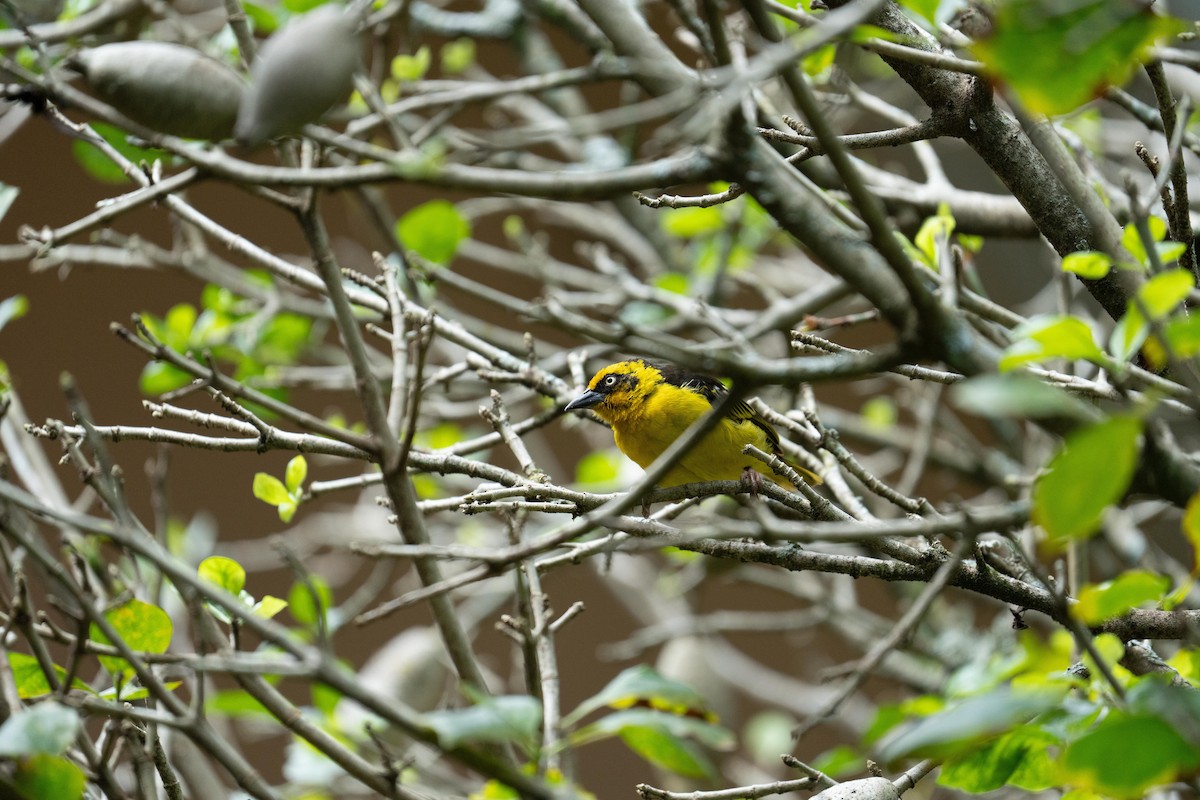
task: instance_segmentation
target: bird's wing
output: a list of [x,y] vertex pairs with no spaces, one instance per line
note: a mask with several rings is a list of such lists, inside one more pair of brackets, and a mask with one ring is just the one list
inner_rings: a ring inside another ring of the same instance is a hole
[[[688,372],[672,365],[656,364],[665,381],[703,396],[708,400],[711,405],[716,406],[728,393],[728,389],[719,381],[707,375]],[[727,413],[727,417],[737,423],[748,422],[761,429],[766,436],[770,451],[775,455],[782,455],[779,437],[772,425],[760,415],[746,401],[739,401],[732,406]]]

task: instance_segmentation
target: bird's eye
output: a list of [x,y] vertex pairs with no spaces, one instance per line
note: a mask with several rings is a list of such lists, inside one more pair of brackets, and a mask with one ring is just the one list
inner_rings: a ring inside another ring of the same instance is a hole
[[608,375],[603,381],[603,385],[606,387],[614,387],[617,383],[617,378],[613,375]]

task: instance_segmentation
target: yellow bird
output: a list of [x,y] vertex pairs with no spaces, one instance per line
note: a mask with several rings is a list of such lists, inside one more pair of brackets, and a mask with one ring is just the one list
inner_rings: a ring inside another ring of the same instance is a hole
[[[565,410],[590,409],[612,426],[616,445],[625,455],[644,468],[648,468],[676,439],[721,401],[728,391],[724,385],[711,376],[690,372],[662,361],[635,359],[606,366],[593,376],[586,391],[566,405]],[[778,435],[772,426],[746,402],[734,403],[727,415],[672,467],[658,485],[665,487],[701,481],[757,479],[757,475],[748,475],[746,469],[762,470],[766,464],[741,451],[748,443],[766,452],[782,457]],[[789,464],[813,483],[821,483],[821,479],[811,471]],[[791,483],[779,474],[770,478],[781,486],[791,488]]]

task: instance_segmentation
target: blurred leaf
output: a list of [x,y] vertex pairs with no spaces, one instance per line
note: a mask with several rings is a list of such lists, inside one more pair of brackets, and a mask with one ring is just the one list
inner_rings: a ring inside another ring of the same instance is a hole
[[270,474],[259,472],[254,476],[252,489],[255,497],[272,506],[277,506],[290,500],[287,489],[279,479]]
[[1006,417],[1027,418],[1064,417],[1089,421],[1095,419],[1096,411],[1087,403],[1057,387],[1027,375],[1009,373],[982,375],[956,384],[950,391],[950,401],[959,410],[985,417]]
[[1084,622],[1093,626],[1123,614],[1148,602],[1158,603],[1170,587],[1171,580],[1166,576],[1145,571],[1128,571],[1112,580],[1097,584],[1087,584],[1080,590],[1077,603],[1073,608],[1073,613]]
[[[104,617],[129,648],[138,653],[162,654],[169,646],[172,638],[173,626],[169,615],[159,607],[134,598],[105,612]],[[124,658],[111,656],[100,656],[99,661],[112,674],[133,674],[133,669]],[[89,635],[92,640],[104,644],[113,644],[93,622]]]
[[[853,748],[845,745],[840,745],[820,754],[809,763],[812,768],[834,779],[848,778],[861,772],[865,768],[866,759],[864,755]],[[788,752],[786,748],[779,752]]]
[[1128,303],[1126,313],[1114,329],[1110,339],[1110,350],[1116,358],[1123,361],[1131,358],[1146,341],[1150,331],[1150,323],[1159,321],[1185,300],[1195,285],[1195,279],[1189,271],[1178,269],[1157,274],[1138,289],[1140,304],[1132,300]]
[[12,204],[20,193],[20,188],[0,182],[0,220],[4,219]]
[[201,562],[197,569],[198,577],[215,585],[236,596],[243,590],[246,580],[246,574],[244,568],[235,560],[219,556],[211,556]]
[[682,715],[643,707],[623,709],[604,715],[595,721],[576,730],[570,736],[571,743],[576,746],[616,736],[623,736],[628,729],[655,729],[674,737],[692,739],[710,748],[718,750],[730,750],[736,745],[736,739],[729,730],[703,718],[692,715]]
[[883,395],[876,395],[863,403],[860,413],[866,426],[876,430],[889,430],[895,426],[898,418],[898,411],[890,397]]
[[73,743],[81,723],[78,712],[53,701],[47,701],[28,708],[24,708],[11,715],[0,727],[0,757],[14,757],[38,754],[57,755],[65,752]]
[[674,714],[690,714],[707,719],[712,716],[706,709],[705,698],[691,687],[665,677],[648,665],[635,665],[622,671],[598,693],[585,700],[573,711],[564,717],[564,725],[569,727],[592,711],[606,706],[616,709],[621,709],[639,706],[668,711]]
[[[27,699],[47,695],[54,691],[39,662],[34,656],[18,652],[9,651],[7,657],[19,699]],[[66,669],[55,664],[52,668],[60,686],[68,675]],[[95,694],[91,687],[79,678],[75,678],[71,687]]]
[[1193,314],[1188,316],[1176,316],[1166,321],[1163,327],[1163,332],[1168,348],[1179,358],[1188,359],[1200,354],[1200,315]]
[[1191,573],[1194,576],[1200,575],[1200,491],[1189,499],[1182,520],[1182,529],[1185,536],[1192,548],[1193,558]]
[[[118,184],[129,182],[122,169],[98,148],[87,141],[77,140],[72,143],[72,154],[84,171],[94,179],[103,183]],[[90,126],[119,153],[136,166],[141,162],[150,163],[157,160],[169,162],[170,154],[162,150],[150,148],[142,148],[129,144],[126,133],[115,126],[106,123],[94,122]]]
[[86,785],[86,776],[80,768],[68,759],[57,755],[39,754],[18,759],[15,764],[11,785],[19,797],[31,800],[77,800],[84,797]]
[[257,616],[268,619],[274,617],[283,610],[288,607],[288,602],[280,598],[270,595],[266,595],[253,606],[252,612]]
[[945,701],[939,697],[931,695],[923,695],[895,704],[887,704],[880,706],[872,723],[863,734],[863,743],[870,744],[876,742],[894,728],[912,717],[924,717],[940,712],[945,706]]
[[901,0],[900,5],[903,7],[911,10],[931,25],[937,25],[937,12],[941,4],[940,0]]
[[713,779],[717,772],[711,762],[701,749],[692,742],[674,735],[669,732],[653,726],[625,726],[620,733],[620,738],[631,750],[650,763],[683,777],[697,779]]
[[904,757],[933,758],[948,758],[977,748],[979,744],[1015,728],[1043,712],[1060,705],[1066,689],[1049,686],[1038,690],[1018,690],[1005,685],[988,693],[968,698],[940,712],[920,719],[893,731],[879,745],[878,750],[884,762],[892,762]]
[[17,320],[23,317],[27,313],[29,306],[28,299],[23,295],[13,295],[0,302],[0,331],[9,323]]
[[275,719],[270,713],[260,702],[243,689],[230,689],[211,693],[206,697],[205,706],[206,713],[220,715],[232,718],[254,718]]
[[168,363],[159,361],[154,361],[146,364],[139,379],[139,389],[146,396],[158,396],[171,392],[188,385],[193,379],[189,373]]
[[623,456],[616,449],[606,449],[589,452],[576,464],[575,482],[584,485],[608,485],[614,483],[620,475]]
[[1051,543],[1061,544],[1069,540],[1090,536],[1098,529],[1105,511],[1123,497],[1132,478],[1140,450],[1141,420],[1131,416],[1120,416],[1076,430],[1068,436],[1061,450],[1051,460],[1046,469],[1036,480],[1033,491],[1032,520],[1045,530]]
[[832,68],[836,56],[837,48],[836,43],[829,43],[820,47],[804,56],[801,62],[802,69],[806,75],[815,79],[825,75]]
[[252,23],[255,32],[265,35],[273,33],[280,25],[280,19],[273,6],[266,6],[251,2],[243,2],[243,9]]
[[463,72],[474,64],[476,60],[476,47],[474,39],[464,37],[445,44],[441,49],[440,53],[442,72],[447,75],[455,75]]
[[394,57],[391,63],[391,75],[398,82],[410,82],[418,80],[424,77],[430,67],[432,58],[430,48],[426,45],[422,45],[415,54],[401,54]]
[[663,229],[670,235],[677,238],[686,239],[715,233],[721,230],[725,225],[720,208],[715,206],[708,207],[689,207],[665,209],[660,218]]
[[502,744],[517,743],[529,750],[536,744],[542,719],[541,704],[534,698],[523,694],[488,698],[468,708],[428,712],[423,719],[437,734],[440,746],[452,749],[465,744],[487,743]]
[[469,222],[451,202],[443,200],[434,200],[416,207],[402,216],[396,225],[396,235],[405,246],[427,260],[445,265],[452,259],[460,243],[471,236],[471,227]]
[[[757,713],[746,723],[742,731],[741,742],[745,750],[756,763],[764,766],[777,764],[780,753],[789,752],[793,746],[792,732],[796,726],[797,721],[792,715],[775,710],[770,710]],[[824,772],[823,767],[813,767]]]
[[304,455],[298,455],[289,460],[285,472],[285,484],[286,488],[290,494],[294,495],[299,493],[307,476],[307,463]]
[[1062,259],[1062,265],[1063,271],[1075,274],[1087,279],[1096,279],[1103,278],[1112,269],[1112,260],[1104,253],[1092,251],[1070,253]]
[[686,296],[690,293],[690,286],[691,282],[688,276],[682,273],[676,272],[664,272],[654,277],[653,283],[656,287],[675,294]]
[[327,582],[318,575],[309,575],[308,582],[296,581],[290,589],[287,604],[294,619],[302,625],[313,627],[319,618],[324,616],[332,606],[333,599],[332,592]]
[[1114,711],[1091,730],[1070,744],[1063,755],[1062,764],[1072,779],[1087,788],[1115,797],[1139,797],[1151,787],[1171,781],[1195,768],[1200,762],[1200,750],[1191,746],[1165,721],[1155,716],[1130,715]]
[[1013,730],[994,740],[950,758],[943,766],[938,778],[939,784],[956,788],[975,794],[992,791],[1006,785],[1014,786],[1030,791],[1043,791],[1057,785],[1059,776],[1049,750],[1060,742],[1056,737],[1037,727],[1025,726]]
[[939,208],[938,213],[925,219],[921,227],[915,236],[913,241],[924,262],[934,270],[938,270],[940,265],[939,248],[944,247],[948,241],[955,228],[956,223],[946,204],[942,204]]
[[[1120,264],[1124,268],[1133,268],[1143,271],[1149,267],[1149,258],[1143,241],[1137,226],[1133,223],[1129,223],[1123,229],[1121,241],[1122,246],[1133,256],[1137,263],[1133,265]],[[1167,231],[1167,223],[1161,218],[1152,216],[1147,218],[1147,225],[1153,242],[1157,243],[1163,240]]]
[[1005,350],[999,363],[1000,371],[1006,371],[1028,363],[1047,360],[1052,358],[1081,359],[1097,361],[1103,360],[1103,354],[1096,345],[1091,330],[1084,321],[1074,316],[1035,316],[1012,331],[1013,344]]
[[1146,4],[1130,0],[1010,0],[994,4],[993,33],[989,38],[975,42],[973,49],[992,77],[1010,85],[1031,111],[1052,115],[1066,113],[1100,95],[1107,87],[1124,83],[1156,39],[1182,29],[1177,21],[1155,14]]
[[1133,684],[1127,696],[1130,711],[1146,715],[1153,715],[1166,722],[1186,741],[1194,747],[1200,748],[1200,695],[1193,687],[1176,685],[1157,679],[1163,676],[1149,676]]

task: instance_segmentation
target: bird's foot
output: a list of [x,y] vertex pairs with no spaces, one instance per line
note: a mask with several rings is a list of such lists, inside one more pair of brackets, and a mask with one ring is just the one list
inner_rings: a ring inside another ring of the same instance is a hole
[[743,471],[740,480],[751,497],[757,497],[763,485],[763,479],[761,474],[750,466],[746,466]]
[[651,501],[647,498],[643,498],[641,505],[641,512],[643,518],[650,518]]

